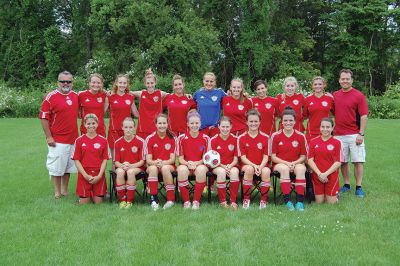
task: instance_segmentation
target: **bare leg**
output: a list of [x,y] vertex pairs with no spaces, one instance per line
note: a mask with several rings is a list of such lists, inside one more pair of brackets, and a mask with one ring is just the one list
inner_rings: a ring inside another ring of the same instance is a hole
[[70,177],[70,173],[65,173],[61,178],[61,194],[65,196],[68,196],[69,195],[68,188],[69,181]]
[[357,186],[361,186],[362,185],[363,173],[363,163],[357,162],[359,163],[354,163],[354,173],[356,180],[356,184]]
[[61,196],[61,176],[52,176],[53,181],[55,189],[55,193],[54,195],[56,199],[60,198]]
[[341,168],[342,177],[343,177],[344,184],[350,184],[350,174],[349,163],[342,163]]

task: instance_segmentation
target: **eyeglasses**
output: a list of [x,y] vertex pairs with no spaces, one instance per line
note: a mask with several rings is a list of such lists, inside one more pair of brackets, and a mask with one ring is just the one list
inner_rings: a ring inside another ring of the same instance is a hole
[[58,80],[59,83],[65,83],[70,84],[73,82],[70,80]]

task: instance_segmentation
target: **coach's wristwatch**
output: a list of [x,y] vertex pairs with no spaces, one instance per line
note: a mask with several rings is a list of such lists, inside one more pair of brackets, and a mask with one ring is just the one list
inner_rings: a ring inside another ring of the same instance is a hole
[[360,132],[358,133],[360,136],[364,136],[365,134]]

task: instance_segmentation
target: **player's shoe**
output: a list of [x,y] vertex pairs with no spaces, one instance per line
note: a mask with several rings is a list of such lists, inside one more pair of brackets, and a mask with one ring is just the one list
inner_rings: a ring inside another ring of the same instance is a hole
[[192,208],[192,210],[199,210],[200,206],[200,205],[199,201],[193,201]]
[[220,206],[224,208],[229,208],[229,206],[226,201],[222,202],[221,201]]
[[294,211],[295,209],[295,208],[292,202],[290,201],[289,200],[286,204],[286,208],[287,207],[289,211]]
[[183,208],[186,209],[190,209],[191,208],[191,204],[190,201],[185,201],[187,202],[184,202]]
[[159,209],[159,205],[156,201],[152,201],[151,204],[152,209],[155,211],[157,211]]
[[340,192],[341,194],[347,192],[351,190],[351,188],[349,188],[343,185],[340,189]]
[[355,190],[355,195],[360,198],[363,198],[365,196],[365,192],[361,189],[363,188],[359,188]]
[[119,208],[121,209],[125,209],[127,202],[125,201],[121,201],[119,204]]
[[163,208],[164,210],[172,207],[172,205],[173,207],[175,203],[172,201],[168,201],[164,204]]
[[233,208],[231,209],[235,211],[238,210],[238,204],[236,202],[232,202],[230,205],[230,207]]
[[242,204],[243,209],[248,210],[250,207],[250,200],[248,199],[244,199],[243,202],[243,206]]
[[125,206],[125,209],[130,209],[131,207],[132,209],[133,203],[129,202],[127,202]]
[[303,202],[297,202],[295,206],[295,209],[298,211],[304,211],[304,206]]
[[262,200],[260,202],[259,209],[261,210],[266,208],[267,206],[267,202]]

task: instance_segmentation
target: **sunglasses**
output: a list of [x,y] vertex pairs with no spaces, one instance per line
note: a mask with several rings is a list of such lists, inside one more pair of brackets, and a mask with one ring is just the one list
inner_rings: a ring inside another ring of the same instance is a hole
[[70,80],[58,80],[59,83],[65,83],[70,84],[73,82]]

